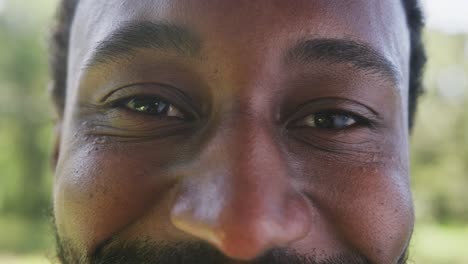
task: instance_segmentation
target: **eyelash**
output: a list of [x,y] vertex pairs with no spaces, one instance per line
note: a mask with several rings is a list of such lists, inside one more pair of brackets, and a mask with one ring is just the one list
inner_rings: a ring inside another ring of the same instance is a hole
[[[299,118],[296,118],[286,126],[292,128],[307,128],[328,131],[342,131],[355,128],[364,127],[374,128],[375,123],[371,117],[366,117],[365,114],[359,114],[341,109],[329,109],[327,110],[322,110],[310,113]],[[137,114],[145,115],[160,118],[178,119],[184,121],[193,120],[195,117],[183,108],[160,96],[150,95],[149,96],[141,95],[137,96],[131,96],[118,100],[112,104],[114,108],[119,108]],[[145,102],[148,104],[159,102],[163,105],[159,106],[157,103],[153,105],[158,108],[156,112],[152,113],[151,109],[147,113],[145,109],[137,110],[135,104],[139,104],[135,100],[142,100],[143,106]],[[133,103],[133,107],[128,105]],[[341,118],[341,120],[337,120],[337,118]]]
[[[112,108],[116,108],[125,110],[132,113],[150,116],[158,118],[170,118],[183,120],[192,118],[192,115],[188,113],[181,107],[162,97],[158,96],[151,95],[149,96],[132,96],[121,99],[115,101],[111,104]],[[155,107],[157,109],[152,109],[151,107]]]
[[[309,114],[297,119],[292,123],[292,127],[299,128],[310,128],[324,130],[343,130],[350,129],[358,127],[372,127],[372,121],[360,115],[346,111],[340,110],[323,110],[313,113]],[[343,120],[333,120],[336,122],[330,122],[330,120],[324,120],[331,118],[338,118],[339,116]],[[339,122],[344,123],[340,128]],[[344,124],[349,122],[353,122],[350,124]],[[330,127],[334,125],[336,127]],[[320,126],[326,126],[324,127],[318,127]]]

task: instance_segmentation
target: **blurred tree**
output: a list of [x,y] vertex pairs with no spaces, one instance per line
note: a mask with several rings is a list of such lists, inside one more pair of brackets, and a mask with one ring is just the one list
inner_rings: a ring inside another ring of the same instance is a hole
[[419,109],[416,127],[412,136],[412,179],[417,212],[421,218],[442,223],[468,223],[468,193],[465,188],[468,184],[468,65],[466,58],[468,54],[468,37],[464,35],[456,35],[451,37],[438,33],[432,32],[427,35],[429,60],[425,83],[428,90]]
[[1,123],[2,135],[6,141],[6,149],[0,150],[6,154],[6,160],[0,160],[1,168],[15,164],[15,168],[11,168],[6,175],[2,174],[0,197],[3,201],[0,208],[5,213],[19,214],[31,218],[37,217],[42,214],[48,203],[50,195],[47,191],[51,189],[46,184],[45,175],[48,156],[44,147],[45,142],[41,142],[41,131],[46,123],[48,110],[45,93],[47,73],[47,68],[43,46],[39,45],[42,40],[39,32],[26,28],[17,27],[4,18],[0,17],[0,55],[1,61],[0,66],[1,106],[0,111]]

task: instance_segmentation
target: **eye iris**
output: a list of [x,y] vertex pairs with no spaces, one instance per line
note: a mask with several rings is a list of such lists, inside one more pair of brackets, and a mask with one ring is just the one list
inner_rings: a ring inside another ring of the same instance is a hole
[[315,126],[321,128],[328,128],[333,127],[332,125],[332,121],[330,117],[330,115],[321,113],[319,113],[314,115],[315,118],[314,123],[315,121]]
[[165,114],[169,111],[170,104],[158,99],[131,99],[127,104],[128,107],[137,111],[146,113],[151,114]]
[[334,126],[337,128],[344,128],[349,126],[352,125],[353,119],[346,115],[335,115],[334,118]]
[[354,124],[355,122],[353,118],[347,115],[343,114],[318,113],[314,115],[315,118],[314,123],[315,121],[315,126],[319,128],[332,129],[342,129],[350,126]]

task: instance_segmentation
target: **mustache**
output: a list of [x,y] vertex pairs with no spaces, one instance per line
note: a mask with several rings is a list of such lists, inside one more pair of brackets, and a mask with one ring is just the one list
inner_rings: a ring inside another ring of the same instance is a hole
[[[274,248],[267,251],[262,255],[255,259],[250,261],[242,261],[230,259],[208,243],[202,241],[192,242],[171,242],[137,241],[130,241],[122,242],[116,236],[110,239],[98,246],[94,253],[89,256],[79,253],[72,245],[71,240],[64,238],[59,235],[54,216],[51,212],[49,216],[55,240],[56,248],[56,260],[62,264],[171,264],[255,264],[374,264],[368,258],[356,252],[343,253],[338,255],[326,257],[319,260],[316,255],[302,255],[292,249],[286,248]],[[408,260],[408,246],[398,260],[396,264],[405,264]]]
[[[53,225],[56,245],[56,260],[62,264],[170,264],[276,264],[374,264],[368,258],[356,252],[348,252],[333,256],[322,257],[320,260],[315,254],[307,255],[300,254],[295,250],[288,248],[274,248],[267,251],[256,259],[249,261],[242,261],[229,258],[213,246],[203,241],[189,242],[168,242],[140,241],[122,241],[114,237],[101,244],[91,255],[81,254],[72,245],[71,240],[62,238],[58,233],[55,225]],[[408,248],[406,248],[398,260],[396,264],[405,264],[408,260]]]
[[168,243],[146,242],[129,242],[121,243],[117,242],[104,245],[96,250],[94,254],[85,262],[92,264],[106,264],[111,263],[116,264],[127,263],[170,264],[234,264],[238,263],[253,264],[370,264],[371,262],[363,256],[353,253],[344,254],[330,257],[320,260],[315,256],[311,255],[301,255],[293,250],[284,248],[277,248],[269,250],[256,259],[249,261],[241,261],[228,258],[215,248],[208,244],[203,242],[190,242]]

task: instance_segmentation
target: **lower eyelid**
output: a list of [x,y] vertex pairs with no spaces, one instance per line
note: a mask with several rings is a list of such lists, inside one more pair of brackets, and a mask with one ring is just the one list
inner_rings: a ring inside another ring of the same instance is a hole
[[298,141],[314,147],[326,150],[347,150],[352,151],[358,148],[365,152],[367,148],[374,148],[376,145],[377,134],[363,127],[353,126],[347,129],[340,129],[332,130],[328,129],[302,128],[293,129],[290,135]]
[[114,109],[106,114],[98,124],[97,122],[92,130],[94,134],[98,134],[121,137],[137,137],[141,136],[150,137],[158,134],[165,133],[165,131],[180,131],[194,126],[191,122],[187,122],[178,117],[145,115],[128,109],[120,110]]

